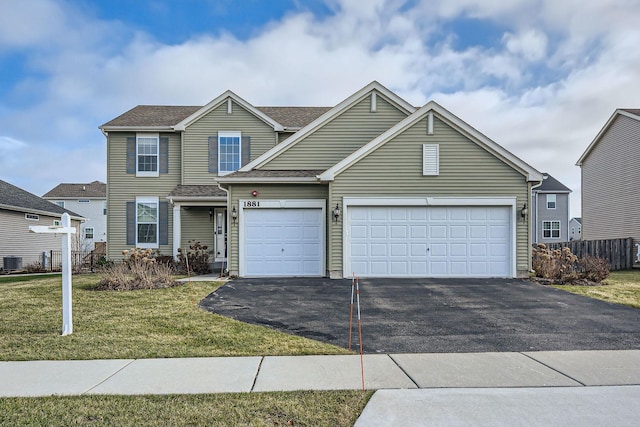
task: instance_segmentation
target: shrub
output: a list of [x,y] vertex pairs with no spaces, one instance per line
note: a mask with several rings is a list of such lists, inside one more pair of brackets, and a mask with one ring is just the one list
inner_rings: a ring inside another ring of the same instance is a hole
[[589,281],[598,283],[601,282],[609,276],[610,268],[608,261],[602,258],[590,256],[585,256],[580,259],[579,263],[580,273],[580,277]]
[[534,246],[533,253],[532,266],[536,276],[541,278],[548,279],[557,283],[565,283],[573,280],[577,278],[576,269],[576,265],[578,258],[573,254],[569,248],[565,247],[561,249],[550,250],[543,244],[538,244]]
[[47,272],[47,269],[43,267],[42,263],[38,262],[34,262],[34,263],[29,264],[23,269],[28,273],[38,273]]
[[157,263],[152,249],[147,249],[133,248],[135,249],[123,251],[123,255],[128,257],[122,262],[105,266],[96,289],[103,290],[125,290],[148,289],[165,288],[179,285],[180,283],[173,280],[174,270],[170,265]]
[[211,272],[209,261],[209,254],[207,245],[203,245],[198,241],[188,241],[189,245],[188,249],[178,248],[178,263],[177,267],[179,271],[185,273],[192,272],[196,274],[206,274]]

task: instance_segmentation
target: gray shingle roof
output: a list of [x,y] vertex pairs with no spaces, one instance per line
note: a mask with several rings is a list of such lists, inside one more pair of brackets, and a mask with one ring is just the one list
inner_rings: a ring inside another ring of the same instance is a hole
[[[176,125],[203,107],[201,106],[169,106],[147,105],[139,105],[100,126],[101,128],[118,127],[144,128],[145,127],[164,127],[168,128]],[[288,128],[301,128],[311,122],[330,109],[330,107],[255,107],[259,110],[279,123]]]
[[262,107],[255,107],[282,125],[287,128],[302,128],[316,119],[331,109],[331,107],[273,107],[266,106]]
[[61,183],[42,196],[44,198],[106,198],[106,184],[99,181],[94,181],[90,183]]
[[0,180],[0,204],[5,206],[27,211],[38,211],[52,214],[55,216],[60,216],[64,213],[77,217],[82,216],[74,213],[42,198],[4,181]]
[[178,185],[169,193],[169,197],[225,197],[227,196],[226,192],[222,190],[216,185]]
[[534,191],[541,192],[569,192],[573,191],[561,183],[550,175],[546,174],[547,178],[543,180],[543,182],[541,186],[534,189]]

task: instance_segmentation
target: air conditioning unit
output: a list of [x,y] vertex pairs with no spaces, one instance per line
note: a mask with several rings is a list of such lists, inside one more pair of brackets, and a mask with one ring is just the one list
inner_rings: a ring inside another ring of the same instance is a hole
[[8,256],[7,257],[3,257],[3,262],[4,270],[9,271],[18,270],[22,269],[22,257]]

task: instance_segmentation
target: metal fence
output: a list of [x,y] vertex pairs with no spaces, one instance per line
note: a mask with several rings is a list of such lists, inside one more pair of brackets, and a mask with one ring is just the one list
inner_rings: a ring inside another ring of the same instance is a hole
[[[81,272],[94,271],[97,261],[104,255],[94,252],[96,251],[71,251],[71,256],[72,272]],[[49,271],[62,271],[62,250],[51,250],[48,252],[44,252],[43,257],[42,264],[45,269]]]
[[544,244],[550,249],[559,249],[564,247],[568,247],[574,255],[579,257],[588,256],[592,256],[606,259],[609,262],[611,270],[620,270],[633,268],[635,257],[634,245],[633,238],[624,238],[622,239],[596,240],[576,240],[568,242],[554,243],[550,243]]

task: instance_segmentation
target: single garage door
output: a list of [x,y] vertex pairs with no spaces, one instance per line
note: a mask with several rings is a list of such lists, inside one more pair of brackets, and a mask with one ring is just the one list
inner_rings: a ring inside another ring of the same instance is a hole
[[323,276],[323,218],[321,209],[311,208],[298,209],[286,208],[264,209],[244,209],[244,240],[245,244],[244,265],[244,275],[253,277],[272,276]]
[[349,225],[347,264],[349,273],[353,272],[360,276],[383,277],[511,277],[511,254],[510,207],[358,207],[348,208]]

